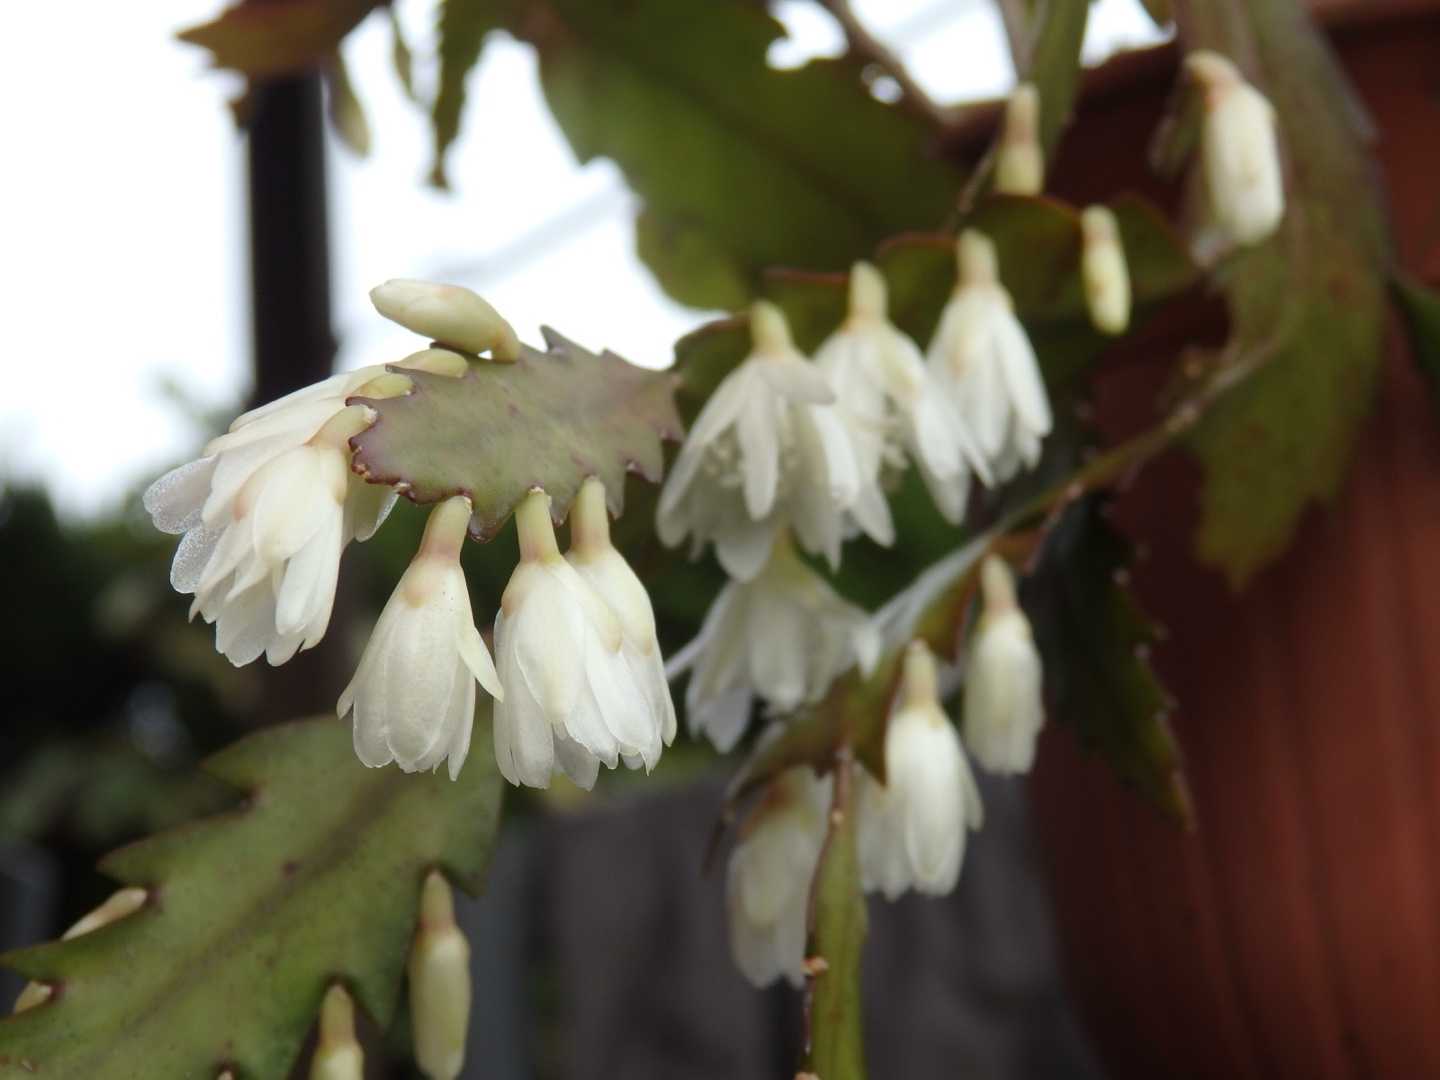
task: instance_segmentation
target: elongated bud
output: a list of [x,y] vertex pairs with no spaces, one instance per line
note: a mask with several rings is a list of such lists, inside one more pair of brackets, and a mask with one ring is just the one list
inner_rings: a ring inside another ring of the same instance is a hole
[[769,301],[757,300],[752,305],[750,311],[750,326],[754,353],[790,355],[794,348],[787,320],[779,307]]
[[998,263],[994,244],[982,233],[973,229],[965,229],[957,240],[957,260],[958,276],[957,287],[991,285],[998,281]]
[[[98,907],[85,915],[64,932],[62,940],[71,940],[92,932],[132,914],[145,904],[148,894],[145,889],[133,886],[120,889]],[[53,988],[43,983],[30,982],[17,998],[13,1011],[18,1014],[43,1003],[51,997]]]
[[1043,190],[1044,178],[1043,152],[1039,140],[1039,124],[1041,101],[1037,88],[1032,83],[1021,83],[1015,87],[1006,107],[1003,127],[997,152],[995,174],[995,190],[1000,193],[1022,195],[1037,195]]
[[432,870],[423,886],[418,929],[408,962],[412,1030],[416,1063],[430,1080],[455,1080],[463,1066],[471,996],[468,941],[455,923],[451,889],[441,873]]
[[463,287],[406,279],[392,279],[371,290],[370,299],[380,314],[406,328],[429,337],[442,344],[473,353],[490,351],[496,361],[513,361],[519,357],[519,343],[514,331],[490,304],[471,290]]
[[1091,206],[1081,214],[1082,244],[1082,277],[1088,311],[1093,325],[1103,333],[1117,335],[1124,332],[1130,322],[1131,288],[1127,263],[1114,214],[1104,206]]
[[349,994],[341,985],[335,984],[328,989],[322,1003],[317,1046],[311,1063],[310,1080],[363,1080],[363,1051],[355,1036],[353,1003]]
[[886,282],[878,270],[869,262],[859,261],[852,268],[849,284],[849,315],[853,318],[883,320],[887,317],[888,299]]
[[460,354],[448,349],[436,347],[431,347],[412,354],[391,366],[450,377],[459,377],[464,375],[469,367],[469,362]]
[[1037,736],[1044,722],[1041,662],[1028,620],[1017,603],[1013,576],[1006,562],[992,554],[981,567],[982,614],[972,641],[964,695],[964,735],[972,754],[989,771],[1005,774],[1028,772],[1033,763]]

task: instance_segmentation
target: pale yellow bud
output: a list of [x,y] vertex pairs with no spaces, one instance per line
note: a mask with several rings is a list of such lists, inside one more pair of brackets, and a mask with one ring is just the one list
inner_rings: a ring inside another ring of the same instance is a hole
[[354,1007],[350,996],[342,986],[335,984],[328,989],[322,1003],[318,1040],[310,1071],[310,1080],[363,1080],[363,1051],[356,1038],[354,1022]]
[[750,311],[750,325],[753,349],[756,354],[789,355],[794,349],[787,320],[779,307],[769,301],[757,300],[752,305]]
[[456,1080],[463,1066],[471,996],[468,941],[455,923],[451,889],[441,873],[433,870],[427,877],[422,891],[419,924],[408,962],[412,1031],[416,1063],[429,1080]]
[[1103,333],[1115,335],[1123,333],[1129,324],[1131,301],[1131,287],[1129,273],[1114,214],[1105,206],[1091,206],[1081,214],[1082,244],[1082,278],[1089,315],[1094,326]]
[[1040,96],[1036,87],[1029,83],[1021,83],[1014,89],[1006,107],[1004,124],[996,154],[995,177],[995,190],[1000,193],[1022,195],[1037,195],[1043,190],[1044,180],[1043,150],[1039,141]]
[[849,285],[849,313],[852,318],[882,320],[887,317],[888,298],[886,282],[878,270],[869,262],[859,261],[852,268]]
[[413,331],[430,337],[439,343],[472,353],[489,351],[497,361],[513,361],[519,357],[519,341],[513,329],[488,302],[468,288],[406,279],[392,279],[371,290],[372,303],[381,315]]
[[[70,940],[92,932],[134,913],[145,903],[148,894],[145,889],[133,886],[120,889],[98,907],[84,916],[63,933],[62,940]],[[13,1011],[18,1014],[43,1003],[53,995],[53,988],[43,983],[30,982],[17,998]]]
[[998,278],[998,263],[994,244],[982,233],[972,228],[962,232],[957,242],[958,286],[979,286],[995,284]]

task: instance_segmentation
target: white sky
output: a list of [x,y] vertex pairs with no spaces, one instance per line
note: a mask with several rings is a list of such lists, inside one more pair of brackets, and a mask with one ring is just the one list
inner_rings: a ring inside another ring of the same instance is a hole
[[[74,34],[72,4],[30,4],[0,39],[0,93],[5,141],[12,149],[0,186],[0,273],[11,378],[0,395],[0,478],[43,479],[66,514],[94,514],[113,506],[125,489],[195,451],[200,435],[169,389],[208,409],[238,402],[247,388],[249,339],[243,145],[223,105],[234,84],[205,70],[204,54],[173,40],[174,31],[212,16],[219,0],[149,0],[142,4],[87,4],[85,34]],[[331,145],[334,318],[344,368],[396,358],[414,349],[414,337],[374,315],[365,293],[388,276],[462,281],[482,292],[533,342],[543,321],[586,345],[609,347],[637,363],[665,364],[672,341],[707,317],[668,302],[634,256],[630,200],[616,168],[606,161],[580,168],[542,102],[530,49],[507,40],[491,44],[471,87],[462,138],[450,155],[451,194],[425,187],[431,141],[426,117],[404,98],[390,67],[388,24],[375,15],[351,37],[344,51],[373,129],[372,155],[363,161]],[[875,33],[893,44],[920,83],[941,101],[1004,93],[1013,79],[998,21],[988,0],[862,0],[854,7]],[[786,0],[778,9],[792,37],[775,49],[771,61],[786,67],[843,47],[837,27],[808,0]],[[1085,46],[1088,61],[1157,36],[1136,0],[1098,0]],[[428,87],[434,0],[396,0]],[[541,248],[520,242],[557,218],[580,222]],[[521,168],[488,169],[495,146]],[[62,41],[63,52],[36,44]]]

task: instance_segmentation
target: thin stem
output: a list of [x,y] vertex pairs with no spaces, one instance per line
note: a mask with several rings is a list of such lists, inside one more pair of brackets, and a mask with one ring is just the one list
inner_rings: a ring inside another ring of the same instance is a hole
[[952,123],[954,116],[953,110],[939,104],[915,81],[897,55],[868,31],[851,9],[848,0],[819,0],[840,24],[846,37],[850,52],[856,56],[877,66],[898,84],[902,93],[902,102],[913,111],[937,127],[947,127]]

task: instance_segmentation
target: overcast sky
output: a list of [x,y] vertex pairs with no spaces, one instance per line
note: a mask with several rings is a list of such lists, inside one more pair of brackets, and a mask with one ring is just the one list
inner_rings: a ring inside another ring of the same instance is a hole
[[[176,395],[210,409],[241,401],[247,385],[249,348],[242,142],[223,104],[234,86],[225,76],[206,71],[203,53],[173,41],[174,31],[214,15],[217,0],[147,0],[142,4],[86,4],[83,33],[75,33],[76,7],[67,3],[29,4],[0,41],[0,81],[9,158],[0,208],[0,293],[5,299],[8,384],[0,398],[0,480],[44,480],[67,515],[103,513],[129,487],[195,451],[200,435]],[[463,134],[451,158],[452,193],[426,188],[430,137],[425,117],[403,96],[390,68],[388,24],[374,15],[347,41],[345,56],[370,118],[374,151],[363,161],[331,145],[334,316],[343,367],[394,359],[413,350],[413,337],[373,315],[365,295],[373,283],[396,276],[454,279],[480,290],[533,342],[543,321],[585,345],[610,347],[638,363],[667,364],[672,341],[707,317],[669,302],[634,257],[631,204],[616,167],[603,161],[580,168],[545,108],[529,48],[507,40],[491,44],[471,87]],[[864,0],[853,5],[873,31],[893,44],[920,83],[942,101],[995,95],[1013,82],[1000,27],[988,0]],[[771,62],[786,66],[843,48],[835,23],[808,0],[778,5],[791,39],[776,45]],[[1137,0],[1098,0],[1085,47],[1088,60],[1156,37]],[[434,0],[395,0],[420,59],[431,50]],[[487,170],[488,153],[498,146],[524,170]],[[527,242],[557,220],[571,223],[541,244]],[[431,86],[433,73],[421,63],[421,86]]]

